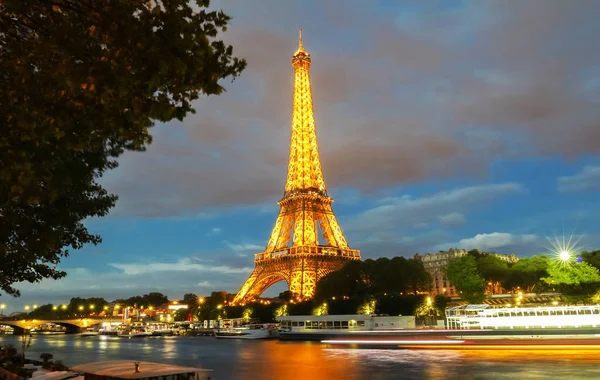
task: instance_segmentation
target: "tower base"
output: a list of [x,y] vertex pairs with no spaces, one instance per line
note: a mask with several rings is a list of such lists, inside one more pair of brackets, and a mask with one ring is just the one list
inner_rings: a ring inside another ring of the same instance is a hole
[[251,302],[260,296],[270,286],[280,281],[285,280],[294,297],[302,299],[313,298],[317,282],[326,275],[341,268],[348,261],[361,259],[358,250],[343,249],[319,246],[307,246],[305,247],[293,247],[280,252],[275,252],[268,255],[264,253],[257,254],[255,260],[255,268],[233,300],[233,305],[239,305]]

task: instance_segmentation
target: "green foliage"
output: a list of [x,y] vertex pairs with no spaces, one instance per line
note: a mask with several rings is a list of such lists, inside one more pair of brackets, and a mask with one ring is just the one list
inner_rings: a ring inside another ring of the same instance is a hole
[[277,298],[278,298],[284,301],[289,301],[293,298],[293,294],[291,291],[287,290],[285,291],[280,293]]
[[471,303],[480,303],[484,298],[485,284],[485,280],[479,273],[476,258],[472,255],[466,255],[453,260],[448,264],[447,271],[447,278],[461,294],[460,296]]
[[498,282],[503,281],[506,277],[508,270],[508,263],[505,261],[494,255],[489,254],[487,255],[482,255],[476,259],[477,268],[482,277],[487,281]]
[[169,301],[168,297],[161,293],[157,292],[152,292],[141,296],[137,295],[126,299],[120,299],[113,301],[117,304],[124,306],[128,306],[133,307],[135,304],[139,307],[144,306],[149,307],[147,306],[159,307],[164,305],[168,303]]
[[548,267],[548,277],[543,278],[541,279],[549,284],[558,285],[580,285],[588,283],[595,283],[600,282],[600,274],[597,268],[594,267],[586,262],[584,262],[573,264],[565,264],[553,261]]
[[223,78],[239,76],[247,63],[233,56],[232,48],[218,39],[231,19],[221,11],[207,11],[209,1],[169,0],[166,6],[159,6],[154,2],[128,0],[116,1],[77,0],[3,0],[0,6],[0,114],[4,116],[0,135],[0,267],[0,289],[8,294],[19,295],[13,284],[23,281],[38,282],[45,278],[59,279],[67,274],[56,267],[64,256],[88,243],[97,244],[102,239],[88,231],[83,222],[86,218],[104,216],[115,205],[116,197],[108,193],[97,181],[105,172],[117,166],[116,158],[126,150],[142,151],[152,141],[148,129],[157,121],[181,120],[193,111],[192,102],[201,95],[217,95],[225,91],[219,83]]
[[535,256],[527,258],[522,258],[510,267],[506,277],[502,282],[502,286],[506,289],[513,289],[518,287],[524,291],[529,292],[534,290],[543,288],[545,284],[541,279],[542,278],[548,276],[548,267],[550,261],[548,257],[541,255],[543,256]]
[[[231,308],[227,308],[227,314],[224,309],[227,293],[225,292],[212,292],[210,296],[204,298],[204,303],[199,304],[195,312],[199,319],[200,320],[216,320],[220,317],[223,318],[226,316],[230,318],[240,318],[243,310],[241,307]],[[228,313],[233,310],[233,315]],[[222,307],[219,309],[219,305]]]
[[359,297],[389,292],[406,293],[413,293],[428,290],[431,285],[431,277],[426,271],[421,261],[402,257],[395,257],[391,259],[381,258],[376,260],[368,259],[364,261],[351,261],[347,263],[339,270],[329,274],[319,281],[316,290],[316,298],[322,300],[326,299],[358,296]]
[[583,251],[581,254],[583,261],[584,261],[591,265],[600,270],[600,250],[596,250],[592,251]]

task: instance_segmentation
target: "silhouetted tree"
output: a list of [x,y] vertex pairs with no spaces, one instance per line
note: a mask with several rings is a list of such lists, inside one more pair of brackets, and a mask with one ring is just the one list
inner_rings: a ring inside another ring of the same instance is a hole
[[232,55],[232,48],[217,38],[226,28],[231,18],[221,11],[208,11],[209,0],[170,0],[166,2],[139,1],[55,0],[2,0],[0,7],[0,112],[3,120],[0,138],[0,290],[15,296],[20,294],[13,284],[23,281],[37,282],[45,278],[59,279],[67,274],[56,266],[64,256],[88,243],[98,244],[101,236],[91,234],[83,223],[86,218],[106,215],[116,202],[116,196],[107,193],[98,180],[106,171],[117,167],[116,158],[127,150],[143,151],[152,140],[148,130],[157,121],[181,120],[194,111],[191,103],[201,95],[217,95],[225,91],[219,83],[222,78],[238,76],[247,64]]

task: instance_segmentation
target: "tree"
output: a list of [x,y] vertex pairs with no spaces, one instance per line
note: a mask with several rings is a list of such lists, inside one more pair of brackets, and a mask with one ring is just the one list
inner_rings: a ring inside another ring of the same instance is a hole
[[548,269],[549,261],[548,257],[541,255],[543,256],[535,256],[527,258],[523,258],[518,261],[511,267],[509,269],[505,278],[502,282],[502,286],[506,289],[513,289],[518,287],[525,291],[529,292],[542,287],[546,284],[540,279],[548,275]]
[[152,292],[148,294],[147,294],[142,297],[144,301],[144,304],[146,304],[149,306],[159,307],[163,305],[168,303],[169,301],[168,297],[163,294],[159,292]]
[[432,281],[430,274],[426,271],[421,260],[409,259],[407,262],[407,268],[408,272],[406,278],[407,291],[410,291],[416,294],[417,291],[425,291],[430,289]]
[[233,56],[232,48],[217,38],[231,19],[221,11],[208,11],[209,0],[164,0],[159,2],[131,0],[110,1],[82,0],[4,0],[0,4],[0,114],[4,115],[0,138],[0,289],[15,296],[20,294],[12,285],[20,281],[37,282],[45,278],[58,279],[67,274],[56,267],[64,256],[88,243],[98,244],[102,238],[89,232],[83,223],[86,218],[105,216],[117,200],[96,181],[107,171],[117,166],[116,158],[126,150],[143,151],[152,140],[147,130],[157,121],[181,120],[193,111],[192,102],[201,95],[218,95],[225,90],[219,83],[222,78],[238,76],[247,63]]
[[466,255],[455,259],[450,262],[447,267],[447,278],[455,287],[458,291],[462,292],[461,296],[468,301],[472,303],[480,302],[484,299],[485,283],[485,279],[479,274],[475,257],[471,255]]
[[594,267],[586,262],[584,262],[573,264],[567,264],[552,262],[548,267],[548,277],[543,278],[541,279],[549,284],[560,285],[573,285],[578,286],[583,284],[600,282],[600,274],[597,268]]
[[484,255],[481,255],[476,258],[477,267],[478,271],[483,278],[487,282],[491,285],[490,288],[493,294],[497,284],[505,280],[508,274],[508,264],[507,262],[492,254],[488,254]]
[[342,297],[347,296],[369,294],[370,284],[370,276],[369,269],[374,260],[366,260],[365,262],[359,261],[348,261],[340,270],[332,272],[322,278],[317,284],[315,295],[316,299],[324,299],[332,297]]
[[190,313],[195,315],[198,307],[198,296],[192,293],[188,293],[184,295],[182,300],[183,304],[189,305],[187,311]]
[[584,261],[591,265],[600,270],[600,250],[596,250],[592,251],[583,251],[581,254],[583,261]]
[[285,301],[289,301],[293,298],[293,294],[291,291],[287,290],[280,293],[277,298],[278,298]]

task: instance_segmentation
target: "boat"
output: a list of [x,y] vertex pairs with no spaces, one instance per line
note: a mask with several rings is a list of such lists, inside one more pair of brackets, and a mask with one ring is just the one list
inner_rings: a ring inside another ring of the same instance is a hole
[[138,380],[175,379],[183,379],[206,380],[211,379],[212,369],[208,369],[189,367],[184,367],[150,362],[123,360],[117,360],[75,365],[69,371],[83,374],[80,380],[87,379],[96,379],[129,380],[134,379]]
[[[297,317],[281,317],[288,319],[281,324],[285,330],[279,333],[283,340],[287,337],[297,340],[319,340],[325,345],[369,348],[376,347],[423,349],[505,349],[557,349],[566,350],[575,349],[600,350],[600,306],[574,306],[494,308],[484,304],[482,305],[463,305],[446,309],[446,328],[434,329],[395,328],[390,326],[364,325],[354,329],[349,322],[349,328],[340,328],[338,332],[332,332],[326,322],[314,324],[308,317],[301,327]],[[340,319],[344,316],[327,316],[331,318]]]
[[85,337],[96,336],[100,335],[100,332],[93,329],[94,328],[89,328],[87,329],[78,335],[81,337]]
[[138,338],[149,337],[153,336],[153,333],[145,330],[144,328],[131,328],[133,329],[119,331],[118,335],[119,337]]
[[365,333],[372,332],[377,333],[381,331],[396,331],[401,333],[408,330],[411,331],[415,329],[415,316],[361,315],[363,314],[356,314],[352,315],[335,315],[315,316],[311,315],[297,316],[280,316],[275,318],[280,324],[279,334],[280,340],[302,340],[317,341],[348,336],[357,333]]
[[237,327],[219,328],[214,331],[214,337],[221,339],[272,339],[277,337],[277,329],[273,325],[265,324],[248,324],[246,325]]

